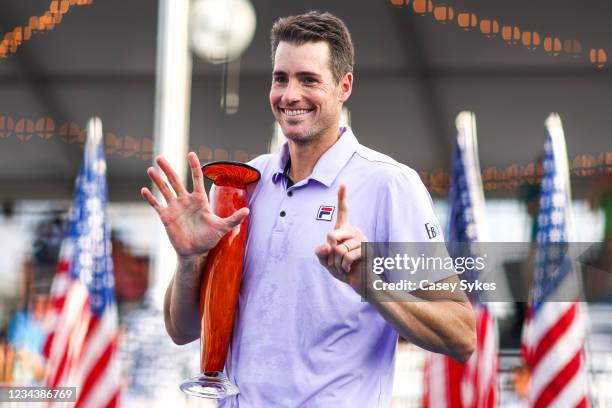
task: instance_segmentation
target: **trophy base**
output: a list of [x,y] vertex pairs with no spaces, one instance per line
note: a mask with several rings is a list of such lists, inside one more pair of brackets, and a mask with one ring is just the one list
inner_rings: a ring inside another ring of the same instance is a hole
[[223,372],[203,372],[197,376],[184,381],[180,385],[180,389],[186,394],[201,398],[216,399],[221,399],[239,394],[239,390],[235,385],[231,383]]

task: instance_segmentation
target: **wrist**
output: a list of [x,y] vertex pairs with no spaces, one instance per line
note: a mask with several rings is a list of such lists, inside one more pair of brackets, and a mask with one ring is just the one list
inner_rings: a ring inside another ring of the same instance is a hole
[[198,255],[178,256],[178,263],[176,272],[174,278],[177,281],[182,285],[186,284],[189,286],[198,287],[200,286],[195,283],[199,281],[206,257],[202,254],[196,254]]
[[199,263],[204,259],[205,259],[208,254],[208,252],[203,252],[205,253],[197,254],[181,255],[179,254],[177,255],[179,264],[184,265],[194,265]]

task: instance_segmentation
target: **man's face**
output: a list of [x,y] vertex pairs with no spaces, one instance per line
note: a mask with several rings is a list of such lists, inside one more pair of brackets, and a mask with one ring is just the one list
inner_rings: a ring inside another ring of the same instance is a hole
[[33,295],[31,301],[30,310],[33,315],[37,320],[41,320],[45,318],[45,317],[49,311],[51,304],[49,296],[43,295]]
[[302,45],[295,45],[285,42],[280,42],[275,54],[272,83],[270,93],[270,102],[273,114],[280,125],[283,133],[288,139],[300,144],[306,144],[317,139],[326,132],[336,135],[342,105],[350,95],[352,87],[352,74],[347,74],[337,83],[333,77],[329,64],[329,48],[327,42],[309,42]]
[[148,260],[133,256],[123,244],[118,241],[114,241],[112,254],[113,262],[113,269],[115,281],[115,287],[118,299],[121,301],[131,302],[140,300],[145,294],[148,287]]

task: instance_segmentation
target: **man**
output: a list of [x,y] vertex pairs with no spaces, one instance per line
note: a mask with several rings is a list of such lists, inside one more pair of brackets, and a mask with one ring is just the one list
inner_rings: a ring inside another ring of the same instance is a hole
[[5,201],[1,203],[0,216],[0,242],[2,242],[2,251],[0,251],[0,302],[3,306],[0,310],[0,330],[5,329],[13,312],[15,312],[21,299],[25,299],[25,294],[31,289],[33,273],[32,250],[32,238],[15,212],[15,203],[11,201]]
[[[461,293],[414,293],[424,298],[449,301],[445,302],[394,302],[394,293],[382,293],[373,303],[361,302],[360,265],[362,261],[361,242],[371,241],[429,241],[425,224],[437,225],[429,196],[416,173],[388,157],[361,146],[349,128],[339,129],[340,110],[352,93],[353,46],[345,23],[329,13],[312,12],[277,20],[271,31],[273,68],[270,96],[271,110],[288,140],[280,154],[260,156],[251,162],[263,175],[249,197],[250,226],[237,318],[226,368],[229,379],[241,389],[237,397],[224,401],[225,406],[256,407],[278,406],[289,407],[388,407],[391,396],[394,355],[398,334],[420,346],[465,361],[475,346],[474,319],[470,305]],[[197,157],[191,152],[188,157],[195,191],[188,193],[163,157],[156,160],[168,178],[169,186],[153,167],[147,172],[168,203],[163,207],[145,187],[141,193],[159,214],[179,258],[179,266],[165,296],[165,321],[168,332],[176,343],[188,343],[200,335],[198,304],[201,268],[208,252],[222,236],[245,219],[249,212],[245,207],[224,220],[212,214],[203,185],[203,177]],[[353,206],[349,215],[347,190]],[[321,207],[334,207],[322,214]]]
[[150,408],[173,406],[185,406],[185,396],[176,385],[198,369],[199,363],[193,356],[198,354],[198,343],[192,343],[188,348],[180,347],[173,343],[167,335],[163,323],[163,312],[152,299],[148,290],[149,276],[149,259],[133,254],[131,248],[122,238],[122,234],[112,231],[112,242],[113,271],[117,296],[119,304],[120,332],[117,357],[120,361],[122,369],[122,380],[125,385],[122,394],[122,405],[128,407],[146,406]]

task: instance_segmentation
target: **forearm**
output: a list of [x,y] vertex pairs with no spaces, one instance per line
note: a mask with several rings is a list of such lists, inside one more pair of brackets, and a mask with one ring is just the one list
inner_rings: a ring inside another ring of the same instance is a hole
[[177,270],[172,279],[166,291],[164,301],[164,318],[167,332],[175,343],[180,344],[185,344],[199,338],[201,324],[200,320],[199,303],[201,280],[201,272],[206,260],[206,255],[202,255],[190,258],[179,258]]
[[427,350],[448,355],[460,362],[466,361],[474,349],[476,340],[475,331],[475,320],[473,311],[469,302],[452,300],[444,301],[427,301],[423,300],[407,301],[401,301],[395,300],[391,292],[383,292],[378,295],[376,301],[372,303],[386,321],[394,327],[402,337]]

